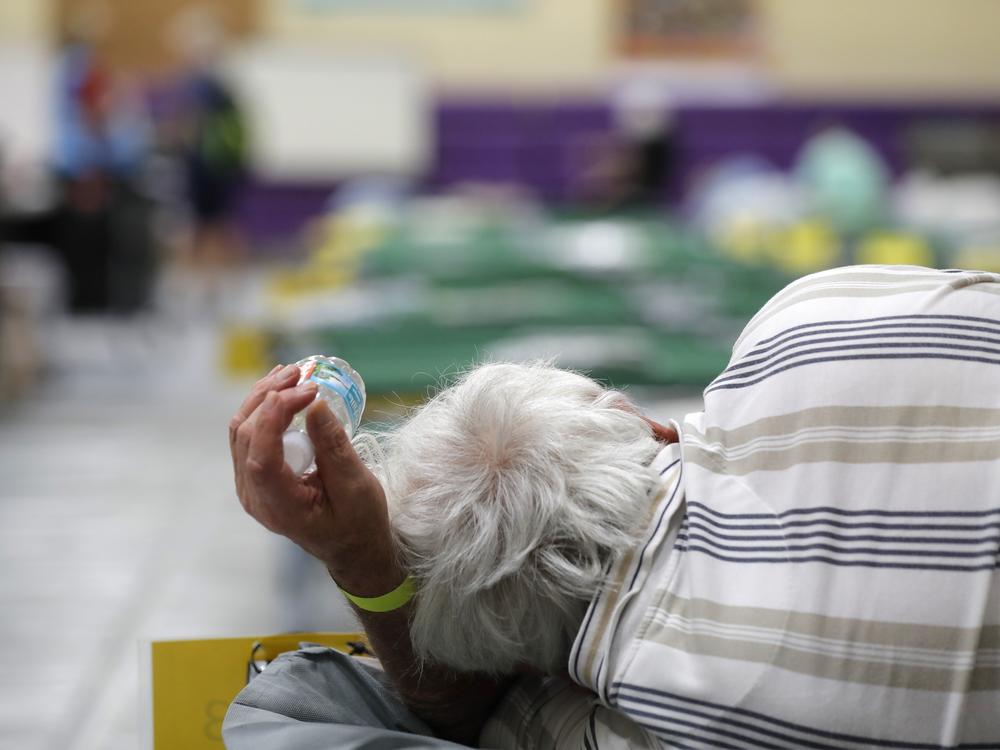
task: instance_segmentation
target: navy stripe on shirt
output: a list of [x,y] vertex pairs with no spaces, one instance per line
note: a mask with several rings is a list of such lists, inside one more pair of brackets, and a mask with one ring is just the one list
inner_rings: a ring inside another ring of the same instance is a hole
[[[924,354],[934,354],[938,352],[923,352],[928,349],[939,350],[977,352],[990,355],[1000,355],[1000,348],[930,341],[892,341],[883,336],[876,341],[863,341],[856,343],[842,343],[832,346],[817,346],[781,356],[772,356],[748,363],[761,366],[756,369],[743,372],[733,372],[748,365],[745,361],[731,365],[712,382],[715,384],[724,383],[768,373],[773,368],[780,364],[802,357],[855,350],[880,349],[906,349],[921,350]],[[828,340],[818,340],[804,343],[827,344]],[[774,355],[787,351],[782,349],[776,351]],[[895,352],[903,356],[909,352]],[[842,341],[857,341],[853,338]]]
[[[747,709],[679,695],[668,691],[622,682],[612,684],[612,696],[626,713],[632,714],[631,704],[661,708],[669,712],[700,718],[793,744],[797,747],[810,747],[825,750],[829,748],[839,750],[853,745],[886,747],[907,750],[997,750],[1000,746],[1000,735],[994,743],[963,743],[955,745],[944,745],[912,742],[904,740],[869,737],[829,731],[791,722]],[[670,722],[671,716],[663,715],[663,721]],[[754,742],[756,738],[746,736],[745,741]],[[828,742],[842,743],[833,745]]]
[[[896,325],[918,325],[922,324],[946,327],[952,324],[936,321],[961,321],[963,326],[970,330],[977,330],[985,332],[1000,332],[1000,320],[975,316],[951,315],[912,314],[869,317],[870,318],[829,320],[809,322],[790,327],[776,334],[758,341],[755,349],[750,351],[748,356],[754,354],[759,347],[767,345],[793,332],[840,325],[849,326],[871,323],[886,323],[890,321],[897,321]],[[983,324],[981,326],[997,326],[998,329],[967,326],[971,323]]]
[[[914,335],[929,335],[929,331],[938,330],[943,332],[956,331],[964,331],[975,333],[1000,334],[1000,320],[980,318],[965,318],[961,316],[884,316],[850,321],[820,321],[801,324],[759,341],[743,358],[753,357],[771,350],[789,341],[808,336],[838,335],[868,331],[890,331],[901,328],[912,331]],[[926,319],[939,317],[970,322],[932,322]],[[973,321],[980,325],[970,325]]]
[[733,514],[723,512],[697,501],[688,501],[688,507],[698,508],[719,517],[731,519],[756,519],[783,518],[793,515],[816,514],[829,514],[845,516],[863,516],[932,518],[965,517],[974,517],[996,515],[1000,516],[1000,507],[976,511],[930,510],[898,510],[876,509],[846,509],[830,506],[797,507],[773,514]]
[[755,385],[783,372],[808,365],[835,362],[885,360],[940,360],[974,362],[983,364],[1000,365],[1000,359],[991,359],[983,357],[966,356],[943,353],[923,352],[908,353],[904,352],[872,354],[865,355],[820,357],[791,363],[771,371],[760,377],[744,382],[732,382],[714,383],[704,390],[706,395],[716,390],[739,389]]
[[1000,562],[984,562],[980,564],[962,565],[902,562],[878,560],[865,560],[845,559],[820,555],[808,555],[796,557],[787,556],[779,557],[759,557],[751,555],[725,555],[708,548],[679,540],[675,548],[679,552],[690,552],[701,553],[720,561],[744,564],[788,564],[821,563],[841,567],[859,567],[877,569],[898,569],[949,572],[969,572],[990,571],[1000,568]]

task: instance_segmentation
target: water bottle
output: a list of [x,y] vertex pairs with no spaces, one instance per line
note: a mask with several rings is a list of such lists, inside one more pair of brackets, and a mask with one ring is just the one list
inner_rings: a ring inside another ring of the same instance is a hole
[[[353,437],[360,423],[366,400],[365,386],[361,377],[345,360],[331,356],[313,355],[295,363],[300,369],[299,384],[311,381],[317,384],[318,389],[316,398],[324,400],[332,413],[342,424],[349,438]],[[290,426],[283,436],[284,459],[293,472],[300,475],[314,468],[315,451],[306,431],[306,408],[294,415]]]

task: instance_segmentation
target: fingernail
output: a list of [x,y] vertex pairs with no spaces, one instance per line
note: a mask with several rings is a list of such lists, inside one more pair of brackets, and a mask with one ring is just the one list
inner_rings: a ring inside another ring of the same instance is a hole
[[315,382],[310,381],[306,381],[296,386],[296,389],[303,393],[306,393],[310,391],[314,391],[318,388]]

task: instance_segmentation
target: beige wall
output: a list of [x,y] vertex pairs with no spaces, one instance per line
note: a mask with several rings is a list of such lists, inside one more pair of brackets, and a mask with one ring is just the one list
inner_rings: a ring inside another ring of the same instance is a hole
[[53,22],[52,4],[47,0],[0,0],[0,41],[9,41],[13,40],[34,42],[49,39]]
[[[1000,0],[760,0],[763,62],[778,87],[799,94],[969,96],[1000,95]],[[294,0],[260,0],[261,30],[269,37],[287,40],[306,40],[349,48],[369,47],[403,53],[421,61],[437,84],[453,88],[549,89],[558,88],[583,89],[600,85],[619,62],[616,51],[614,0],[520,0],[520,5],[505,11],[456,13],[436,12],[308,12]]]
[[769,68],[781,87],[796,93],[865,94],[911,97],[925,93],[937,97],[1000,96],[1000,0],[764,0],[762,7],[764,38]]
[[261,28],[270,36],[288,40],[309,40],[352,50],[371,48],[405,54],[422,64],[437,84],[451,88],[546,89],[556,87],[589,87],[606,71],[614,38],[612,4],[606,0],[520,0],[508,9],[469,12],[399,11],[366,12],[338,11],[310,14],[293,0],[261,0]]
[[[764,64],[778,87],[800,95],[943,96],[1000,97],[1000,0],[761,0],[761,30]],[[600,85],[617,63],[614,0],[520,0],[512,9],[489,12],[333,12],[311,15],[298,0],[243,0],[237,5],[259,4],[260,26],[264,36],[292,41],[305,40],[353,49],[373,47],[410,56],[422,63],[437,84],[454,88],[544,89],[584,89]],[[55,38],[56,6],[63,7],[70,0],[0,0],[0,41],[42,41]],[[157,0],[153,5],[174,5],[177,0]]]

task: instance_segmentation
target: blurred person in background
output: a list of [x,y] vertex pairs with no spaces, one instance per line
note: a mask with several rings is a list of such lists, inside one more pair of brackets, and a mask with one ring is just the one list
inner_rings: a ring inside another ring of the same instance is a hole
[[624,85],[613,100],[613,116],[616,134],[626,162],[629,178],[626,183],[624,199],[627,205],[652,208],[661,207],[665,199],[665,191],[676,165],[678,149],[674,110],[664,87],[655,82],[639,80]]
[[96,2],[82,7],[73,17],[58,62],[56,88],[56,128],[53,164],[60,186],[60,198],[54,214],[35,224],[47,237],[38,237],[56,246],[68,271],[70,282],[70,308],[75,311],[115,310],[126,313],[145,305],[152,282],[153,247],[151,210],[138,185],[149,147],[149,124],[141,98],[125,77],[105,66],[99,49],[114,19],[109,6]]
[[223,275],[238,265],[244,258],[243,242],[235,218],[238,200],[246,179],[248,150],[245,118],[235,95],[219,69],[219,62],[226,45],[226,33],[221,19],[210,8],[193,5],[178,13],[169,30],[169,40],[181,58],[182,68],[178,85],[178,101],[170,136],[183,164],[186,194],[192,227],[191,240],[185,254],[186,265],[204,276],[209,307],[217,305]]
[[114,19],[109,7],[99,2],[82,5],[70,18],[64,40],[57,55],[53,90],[54,142],[45,168],[53,173],[55,188],[51,204],[46,194],[37,210],[4,212],[3,241],[52,247],[66,273],[66,304],[73,313],[111,312],[129,314],[143,309],[149,304],[156,267],[156,246],[153,228],[154,209],[145,189],[145,169],[151,141],[151,129],[145,103],[133,80],[103,62],[101,47]]
[[609,134],[593,137],[584,144],[584,168],[580,178],[581,197],[591,210],[625,211],[663,208],[666,200],[666,190],[674,172],[677,160],[678,146],[673,108],[664,87],[653,81],[638,80],[621,86],[611,99],[612,130]]
[[[758,312],[736,342],[730,364],[705,391],[704,410],[664,426],[641,415],[626,397],[582,376],[541,365],[485,364],[436,396],[380,445],[362,440],[360,457],[310,383],[295,387],[299,370],[279,367],[255,386],[229,427],[238,495],[246,512],[320,559],[356,609],[385,673],[318,646],[279,657],[235,699],[223,733],[229,750],[370,747],[453,747],[452,741],[492,747],[603,747],[728,746],[732,740],[844,747],[995,747],[1000,745],[1000,546],[996,487],[1000,485],[1000,358],[1000,274],[861,265],[815,274],[790,284]],[[301,478],[283,463],[281,438],[294,413],[306,407],[319,468]]]

